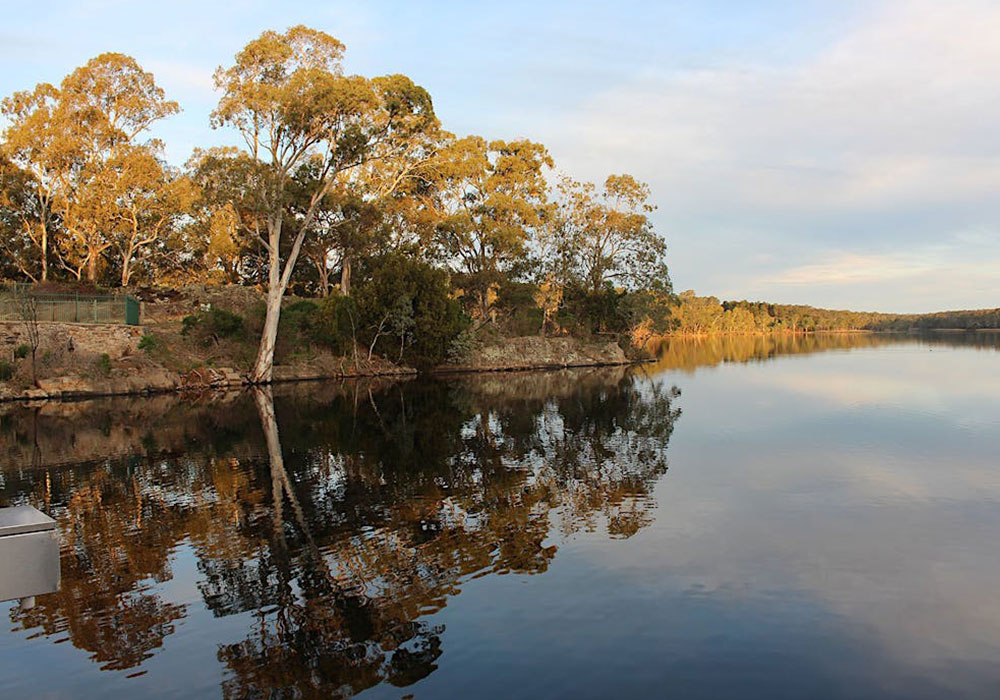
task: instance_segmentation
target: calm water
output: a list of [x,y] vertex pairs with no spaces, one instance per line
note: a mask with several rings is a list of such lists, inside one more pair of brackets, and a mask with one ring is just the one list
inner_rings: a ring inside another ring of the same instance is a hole
[[[638,369],[494,375],[401,383],[306,384],[261,394],[0,407],[0,505],[32,504],[57,518],[61,585],[29,606],[0,602],[0,697],[381,697],[1000,698],[1000,359],[998,335],[929,339],[856,336],[672,342],[660,349],[661,361]],[[0,584],[12,566],[0,558]]]

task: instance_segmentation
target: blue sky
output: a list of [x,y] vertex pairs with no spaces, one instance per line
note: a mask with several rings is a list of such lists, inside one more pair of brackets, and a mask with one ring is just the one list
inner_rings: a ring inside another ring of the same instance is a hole
[[26,3],[0,0],[0,94],[30,87],[40,81],[54,82],[101,51],[121,51],[135,56],[185,111],[156,127],[171,161],[183,164],[193,147],[234,141],[232,135],[210,129],[207,118],[217,100],[210,74],[259,32],[303,23],[328,32],[347,44],[346,69],[363,75],[404,72],[430,91],[446,128],[458,134],[476,133],[491,138],[527,137],[547,144],[559,169],[579,179],[601,180],[609,173],[630,172],[652,185],[657,228],[667,237],[674,287],[731,298],[749,298],[847,308],[909,311],[1000,306],[1000,41],[1000,4],[986,0],[813,1],[537,2],[146,2],[113,1]]

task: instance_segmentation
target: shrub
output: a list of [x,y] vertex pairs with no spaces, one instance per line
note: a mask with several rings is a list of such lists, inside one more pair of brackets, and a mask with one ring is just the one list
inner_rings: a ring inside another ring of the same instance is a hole
[[[389,254],[370,260],[367,280],[356,289],[355,300],[357,307],[357,328],[366,345],[376,339],[376,348],[384,355],[396,359],[402,347],[404,361],[422,368],[445,361],[452,342],[468,324],[458,301],[450,297],[447,273],[426,263],[398,254]],[[379,324],[383,325],[382,335],[375,339]]]
[[14,357],[17,359],[23,359],[27,357],[31,352],[31,347],[27,344],[20,344],[15,348],[14,353]]
[[12,379],[14,374],[14,369],[10,362],[4,360],[0,360],[0,381],[8,381]]
[[141,338],[138,344],[138,348],[148,353],[152,353],[162,347],[162,341],[154,335],[146,332]]
[[296,336],[300,341],[309,342],[317,342],[317,330],[320,325],[320,306],[312,301],[305,300],[296,302],[283,309],[281,315],[279,323],[281,329],[278,334],[283,333]]
[[511,280],[506,280],[499,285],[495,305],[498,310],[511,313],[527,309],[532,309],[537,307],[535,300],[539,285],[528,282],[519,282]]
[[449,346],[447,356],[447,360],[452,363],[458,364],[468,360],[473,353],[481,347],[482,342],[476,334],[469,329],[465,329],[458,334],[453,340]]
[[[305,300],[292,303],[282,309],[279,321],[279,328],[276,343],[276,357],[283,357],[291,353],[320,344],[320,334],[318,330],[321,325],[320,310],[319,305],[312,301]],[[261,328],[263,328],[263,319],[261,319]]]
[[109,353],[104,353],[95,361],[95,365],[98,371],[101,375],[106,377],[110,375],[111,371],[111,359]]
[[244,320],[241,316],[225,310],[213,308],[208,311],[201,311],[196,314],[185,317],[182,321],[182,335],[190,335],[201,338],[206,343],[212,340],[217,341],[222,338],[229,338],[243,333],[244,327]]
[[557,315],[560,325],[576,334],[587,335],[600,332],[617,334],[625,331],[628,324],[620,304],[625,294],[607,286],[596,293],[577,286],[568,286],[564,292],[562,305]]
[[502,326],[506,332],[515,335],[535,335],[541,332],[544,319],[544,312],[538,305],[536,299],[539,289],[537,284],[526,282],[519,282],[507,280],[499,285],[498,294],[495,307],[503,315]]

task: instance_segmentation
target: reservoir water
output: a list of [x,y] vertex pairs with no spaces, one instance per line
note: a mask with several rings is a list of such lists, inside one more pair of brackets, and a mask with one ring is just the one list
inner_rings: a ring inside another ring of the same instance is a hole
[[[0,698],[126,697],[605,698],[1000,698],[1000,334],[913,336],[722,337],[664,343],[657,362],[637,367],[278,386],[271,392],[0,406],[0,506],[32,505],[57,520],[58,562],[58,590],[0,604]],[[14,571],[0,541],[0,579]]]

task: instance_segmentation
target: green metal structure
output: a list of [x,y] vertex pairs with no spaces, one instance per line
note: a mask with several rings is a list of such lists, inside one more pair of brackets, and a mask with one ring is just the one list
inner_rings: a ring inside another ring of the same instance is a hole
[[26,296],[34,300],[35,314],[38,321],[89,324],[115,324],[140,325],[140,305],[138,300],[126,294],[91,294],[34,292],[15,289],[2,289],[0,293],[0,321],[15,322],[25,320],[25,305],[22,298]]

